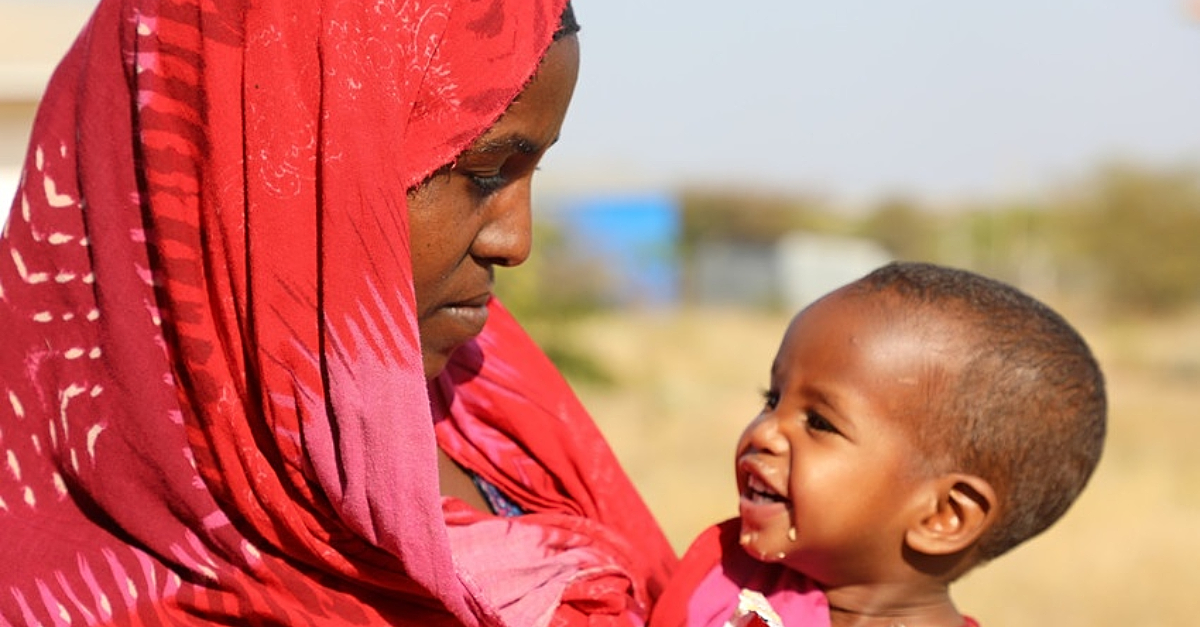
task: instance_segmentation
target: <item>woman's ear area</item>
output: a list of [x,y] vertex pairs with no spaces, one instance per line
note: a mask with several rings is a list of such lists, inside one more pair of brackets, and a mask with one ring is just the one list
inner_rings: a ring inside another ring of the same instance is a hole
[[922,502],[916,515],[910,523],[905,535],[905,543],[909,549],[930,556],[946,556],[962,552],[970,548],[994,522],[998,503],[996,493],[989,482],[978,476],[961,473],[949,473],[932,478],[919,497]]

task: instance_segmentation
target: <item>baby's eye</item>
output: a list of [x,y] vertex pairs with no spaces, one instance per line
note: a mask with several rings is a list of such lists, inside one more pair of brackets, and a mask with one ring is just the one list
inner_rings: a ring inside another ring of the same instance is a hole
[[836,427],[817,411],[809,409],[805,414],[806,425],[813,430],[834,433],[839,433]]
[[773,410],[777,407],[779,400],[779,394],[777,391],[768,389],[761,392],[765,407],[768,409]]

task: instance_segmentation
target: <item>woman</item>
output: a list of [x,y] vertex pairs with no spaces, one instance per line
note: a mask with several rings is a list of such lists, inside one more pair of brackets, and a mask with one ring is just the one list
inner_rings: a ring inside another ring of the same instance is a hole
[[0,394],[0,474],[0,624],[177,625],[439,625],[640,624],[675,557],[591,421],[550,364],[491,295],[493,267],[519,264],[530,251],[529,185],[533,170],[558,135],[579,67],[576,28],[564,0],[511,2],[315,0],[209,1],[104,0],[52,80],[34,129],[25,175],[0,247]]

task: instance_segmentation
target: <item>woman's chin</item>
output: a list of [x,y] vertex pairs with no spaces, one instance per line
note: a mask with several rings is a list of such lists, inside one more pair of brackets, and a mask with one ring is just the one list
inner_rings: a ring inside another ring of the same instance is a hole
[[423,353],[423,363],[424,373],[426,380],[432,380],[441,374],[444,370],[449,359],[449,355],[433,354]]
[[489,313],[486,306],[451,305],[441,307],[419,321],[422,351],[426,377],[431,378],[441,372],[455,350],[471,341],[482,332],[487,322]]

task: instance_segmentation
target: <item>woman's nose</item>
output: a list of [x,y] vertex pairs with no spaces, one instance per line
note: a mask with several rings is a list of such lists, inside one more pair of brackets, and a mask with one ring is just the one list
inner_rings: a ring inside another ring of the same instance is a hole
[[486,218],[473,243],[471,251],[473,256],[494,265],[508,267],[520,265],[530,256],[532,245],[531,185],[527,180],[514,182],[493,199],[488,208]]

